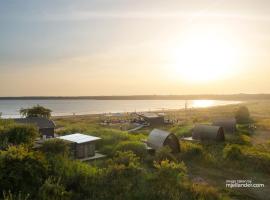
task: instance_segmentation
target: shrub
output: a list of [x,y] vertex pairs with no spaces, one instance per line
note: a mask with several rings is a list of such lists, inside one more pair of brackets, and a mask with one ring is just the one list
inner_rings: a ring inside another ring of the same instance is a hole
[[71,195],[70,193],[66,191],[65,187],[60,183],[60,179],[56,180],[55,178],[49,177],[41,187],[39,190],[39,194],[38,195],[40,200],[67,200],[71,199]]
[[176,136],[181,137],[188,137],[192,135],[192,133],[193,125],[187,125],[183,126],[176,126],[174,127],[169,131],[175,133]]
[[108,167],[104,170],[104,174],[99,179],[102,189],[99,194],[99,199],[140,199],[139,196],[141,194],[140,189],[144,175],[144,171],[141,167],[139,161],[138,163],[139,158],[135,154],[130,151],[125,152],[117,152],[116,156],[112,159],[108,161]]
[[145,158],[147,154],[147,151],[145,146],[142,142],[134,141],[124,141],[122,142],[121,142],[116,146],[115,151],[131,151],[137,156],[141,158]]
[[160,162],[164,160],[174,161],[176,162],[177,160],[175,156],[170,152],[172,151],[169,147],[165,146],[158,150],[156,152],[154,160],[158,162]]
[[267,173],[270,173],[270,153],[268,152],[263,152],[259,149],[253,148],[246,148],[244,152],[243,151],[245,161],[251,166],[256,169],[263,171]]
[[190,196],[193,196],[193,199],[206,200],[214,200],[223,199],[219,193],[216,189],[208,185],[200,184],[193,184],[191,188],[191,192]]
[[242,152],[239,146],[240,145],[228,145],[224,148],[223,153],[223,157],[226,159],[236,161],[234,160],[238,160],[242,158]]
[[4,191],[10,191],[15,194],[17,194],[21,191],[24,194],[30,194],[35,196],[38,189],[43,183],[47,174],[47,165],[46,161],[42,155],[35,152],[31,152],[27,149],[21,146],[11,146],[5,151],[0,151],[0,188]]
[[186,181],[187,169],[184,163],[180,163],[172,162],[168,160],[164,160],[159,163],[155,162],[154,165],[155,168],[152,174],[147,181],[147,183],[145,199],[156,200],[161,200],[165,199],[174,200],[183,199],[182,197],[183,191],[185,191],[183,184]]
[[29,200],[30,198],[29,194],[27,194],[25,195],[20,192],[18,194],[14,194],[9,191],[10,192],[5,192],[4,190],[3,195],[3,200]]
[[17,124],[13,124],[8,126],[7,126],[1,131],[0,136],[1,143],[4,143],[18,145],[22,144],[27,145],[33,145],[33,144],[35,140],[39,135],[38,131],[36,127],[32,125]]
[[182,142],[181,145],[181,151],[182,149],[181,156],[182,154],[183,158],[187,158],[191,159],[197,157],[202,157],[203,155],[203,149],[202,145],[194,143],[188,142]]
[[232,135],[225,137],[228,139],[226,140],[233,144],[246,145],[251,145],[251,137],[247,135],[239,134],[234,134],[236,135]]
[[41,148],[39,149],[46,154],[51,155],[59,155],[66,156],[70,154],[70,148],[68,142],[65,141],[60,139],[51,139],[47,140],[43,143]]

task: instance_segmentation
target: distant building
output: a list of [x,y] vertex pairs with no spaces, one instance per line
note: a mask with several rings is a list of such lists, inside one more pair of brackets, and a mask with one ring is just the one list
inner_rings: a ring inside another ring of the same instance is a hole
[[223,128],[219,126],[203,125],[195,125],[192,135],[192,139],[195,140],[207,140],[224,141],[225,139],[224,132]]
[[46,118],[38,117],[29,117],[25,118],[17,118],[13,120],[17,123],[26,124],[31,124],[36,125],[41,135],[46,137],[49,138],[54,137],[55,123],[51,120]]
[[96,153],[95,149],[95,145],[97,141],[101,140],[101,138],[87,135],[78,133],[74,133],[76,134],[72,134],[58,137],[60,139],[62,139],[69,142],[71,145],[71,150],[73,155],[75,159],[79,159],[83,161],[85,161],[100,158],[105,156],[97,153]]
[[236,119],[234,118],[221,118],[213,120],[213,124],[214,126],[218,126],[223,127],[223,128],[226,134],[227,133],[235,133],[236,131]]
[[161,148],[166,146],[170,147],[173,153],[177,153],[180,152],[180,144],[178,138],[173,134],[169,132],[157,129],[154,129],[149,135],[147,141],[147,143],[148,147],[153,148],[151,149],[157,150]]
[[164,124],[164,115],[160,115],[155,113],[139,113],[141,114],[137,114],[141,117],[147,122],[151,125],[160,125]]

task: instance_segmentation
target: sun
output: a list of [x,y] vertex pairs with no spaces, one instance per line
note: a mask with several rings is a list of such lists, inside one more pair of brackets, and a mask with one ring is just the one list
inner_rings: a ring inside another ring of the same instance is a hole
[[171,51],[172,60],[173,64],[173,73],[174,73],[181,77],[182,80],[194,82],[207,82],[215,80],[219,80],[227,77],[233,73],[235,69],[237,62],[237,49],[234,44],[232,39],[223,35],[216,34],[216,32],[207,31],[205,32],[201,31],[197,31],[189,35],[185,38],[181,42],[178,47],[173,48]]

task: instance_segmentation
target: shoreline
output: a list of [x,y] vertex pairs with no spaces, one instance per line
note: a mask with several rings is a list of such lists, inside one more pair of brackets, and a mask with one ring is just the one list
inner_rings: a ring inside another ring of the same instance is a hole
[[[155,112],[153,113],[164,112],[162,113],[180,111],[185,109],[185,101],[181,107],[177,106],[177,108],[175,105],[175,108],[168,106],[168,108],[154,108],[146,109],[148,108],[134,109],[129,109],[123,110],[125,109],[119,110],[122,109],[118,107],[119,111],[97,112],[93,111],[91,114],[91,110],[89,113],[85,112],[80,112],[79,110],[76,114],[76,112],[62,112],[62,113],[58,111],[52,113],[52,118],[64,118],[77,117],[96,116],[100,116],[104,115],[109,114],[117,116],[125,114],[135,113],[148,112]],[[188,100],[188,107],[186,107],[190,110],[195,109],[207,109],[215,107],[226,106],[235,105],[240,104],[247,101],[242,101],[224,100],[226,101],[216,100]],[[21,117],[18,112],[13,114],[3,114],[2,117],[4,119],[10,119],[19,118]],[[191,101],[202,101],[201,104],[193,104],[193,102]],[[212,103],[211,105],[211,101],[220,101],[220,103],[218,104]],[[210,101],[210,104],[207,102]],[[127,110],[131,110],[129,111],[125,111]],[[133,101],[135,100],[130,100]],[[55,115],[53,114],[56,113]]]
[[198,94],[176,95],[113,95],[107,96],[109,95],[99,96],[0,96],[0,101],[3,100],[225,100],[239,101],[260,100],[269,100],[270,98],[270,94],[266,93],[249,94],[247,93],[240,93],[238,94]]
[[[88,114],[68,115],[54,116],[50,117],[53,119],[66,118],[79,117],[77,118],[90,117],[99,117],[103,115],[110,114],[119,114],[123,115],[121,116],[120,117],[124,116],[128,114],[135,113],[142,113],[146,112],[151,113],[159,113],[176,112],[180,112],[185,110],[185,108],[180,108],[182,109],[174,109],[158,110],[148,111],[130,112],[116,112],[98,113]],[[242,101],[237,103],[232,104],[222,105],[218,105],[206,107],[196,107],[188,108],[188,110],[208,109],[210,109],[220,107],[235,106],[241,104],[246,103],[246,101]],[[114,117],[118,117],[120,116],[111,116]]]

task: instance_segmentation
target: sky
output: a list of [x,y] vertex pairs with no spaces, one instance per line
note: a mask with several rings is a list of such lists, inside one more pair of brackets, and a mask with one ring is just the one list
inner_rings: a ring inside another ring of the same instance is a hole
[[101,95],[143,95],[162,94],[166,95],[197,94],[266,93],[270,93],[270,56],[270,0],[166,0],[84,0],[49,0],[45,1],[37,0],[0,0],[0,96],[78,96]]

